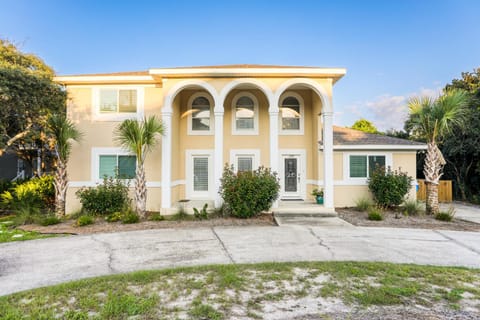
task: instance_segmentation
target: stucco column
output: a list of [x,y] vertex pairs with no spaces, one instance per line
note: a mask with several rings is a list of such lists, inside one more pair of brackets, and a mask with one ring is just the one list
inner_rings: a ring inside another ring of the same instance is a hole
[[172,147],[172,112],[166,111],[168,112],[162,112],[162,119],[164,126],[164,134],[162,138],[162,162],[161,166],[162,172],[161,184],[162,188],[162,198],[161,209],[171,209],[171,175]]
[[[279,110],[269,111],[269,117],[270,123],[269,121],[270,135],[270,167],[273,172],[279,173],[279,144],[278,139],[279,127],[278,129],[279,123]],[[275,201],[272,206],[274,208],[278,208],[278,201]]]
[[214,166],[214,190],[215,194],[214,197],[215,207],[220,208],[222,204],[222,199],[219,193],[220,187],[220,180],[222,176],[224,163],[223,162],[223,126],[224,112],[214,111],[214,131],[215,129],[214,138],[214,158],[213,162]]
[[334,170],[333,165],[333,112],[322,112],[323,122],[323,139],[324,173],[323,182],[324,180],[324,204],[325,208],[334,209],[334,193],[333,174]]

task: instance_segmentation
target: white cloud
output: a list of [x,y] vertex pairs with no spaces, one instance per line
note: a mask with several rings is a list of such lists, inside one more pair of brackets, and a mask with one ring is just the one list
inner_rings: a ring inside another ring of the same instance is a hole
[[441,93],[441,87],[435,88],[421,88],[415,92],[404,95],[398,95],[384,94],[376,97],[371,100],[360,102],[355,102],[344,108],[342,112],[336,118],[336,122],[345,125],[345,118],[341,115],[349,115],[349,118],[355,120],[362,118],[372,121],[377,128],[381,131],[385,131],[389,129],[403,129],[404,123],[408,115],[408,108],[407,104],[410,97],[417,96],[427,96],[435,98]]

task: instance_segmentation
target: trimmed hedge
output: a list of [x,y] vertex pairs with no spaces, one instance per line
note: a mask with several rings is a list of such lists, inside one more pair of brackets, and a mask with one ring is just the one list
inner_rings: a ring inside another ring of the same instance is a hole
[[221,182],[220,194],[224,200],[225,210],[233,216],[239,218],[248,218],[256,216],[261,212],[269,209],[274,201],[278,198],[280,186],[276,173],[271,172],[270,168],[261,167],[256,170],[236,173],[233,171],[233,167],[225,166]]

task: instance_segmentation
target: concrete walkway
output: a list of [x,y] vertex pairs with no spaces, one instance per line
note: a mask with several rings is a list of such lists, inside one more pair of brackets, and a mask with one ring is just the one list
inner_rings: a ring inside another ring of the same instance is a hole
[[27,289],[56,284],[71,280],[103,275],[149,269],[210,264],[250,263],[272,261],[325,261],[332,260],[375,261],[473,267],[480,268],[480,233],[472,232],[439,231],[412,229],[373,228],[334,226],[285,225],[278,227],[224,227],[193,229],[165,229],[57,238],[0,244],[0,296]]

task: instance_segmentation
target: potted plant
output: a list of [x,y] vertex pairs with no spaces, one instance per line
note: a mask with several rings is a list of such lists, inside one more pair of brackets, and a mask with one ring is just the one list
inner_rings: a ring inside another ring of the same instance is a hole
[[316,203],[319,204],[323,204],[323,199],[324,193],[323,189],[320,189],[314,188],[311,194],[316,198]]

